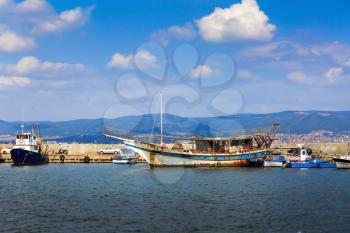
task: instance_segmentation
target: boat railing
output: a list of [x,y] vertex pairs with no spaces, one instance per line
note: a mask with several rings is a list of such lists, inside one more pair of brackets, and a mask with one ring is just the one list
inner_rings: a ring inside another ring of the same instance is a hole
[[139,133],[132,131],[128,130],[124,130],[110,127],[103,127],[103,134],[112,135],[123,138],[135,139],[136,140],[138,139],[142,141],[146,139],[149,141],[157,141],[161,136],[164,138],[179,140],[197,140],[209,138],[220,140],[221,139],[225,139],[241,137],[250,137],[253,135],[263,135],[267,134],[271,131],[271,127],[258,128],[254,129],[240,130],[213,132],[207,137],[199,136],[194,133],[162,134],[164,135],[153,133],[155,134],[149,134]]

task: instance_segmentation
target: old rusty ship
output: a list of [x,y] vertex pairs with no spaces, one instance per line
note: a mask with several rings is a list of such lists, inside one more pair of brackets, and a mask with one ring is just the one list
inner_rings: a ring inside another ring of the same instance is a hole
[[[269,151],[272,143],[276,138],[280,124],[275,124],[270,128],[263,130],[255,130],[232,136],[218,137],[199,137],[195,135],[171,135],[163,134],[163,124],[162,101],[161,96],[160,127],[160,134],[138,134],[134,132],[111,128],[104,127],[104,136],[120,140],[130,149],[139,154],[151,167],[168,166],[199,167],[238,167],[249,166],[251,160],[256,160],[265,157]],[[148,141],[144,139],[153,139]]]

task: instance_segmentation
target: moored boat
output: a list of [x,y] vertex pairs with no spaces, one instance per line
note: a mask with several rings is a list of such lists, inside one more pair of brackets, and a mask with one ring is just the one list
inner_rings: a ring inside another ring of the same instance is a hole
[[[277,132],[279,128],[280,124],[275,124],[264,133],[260,129],[252,133],[245,133],[231,136],[213,137],[200,137],[195,134],[181,133],[174,135],[163,135],[162,93],[161,93],[160,104],[160,134],[138,134],[140,133],[104,127],[104,136],[120,140],[130,149],[141,156],[151,167],[170,166],[193,167],[237,167],[250,166],[250,161],[264,158],[270,150],[270,147],[273,141],[276,140]],[[145,141],[146,137],[150,142]]]
[[32,130],[32,132],[23,132],[23,125],[21,125],[22,130],[21,133],[17,133],[16,136],[16,144],[14,147],[11,151],[11,159],[13,160],[13,164],[16,165],[38,165],[48,163],[49,160],[47,154],[43,153],[41,147],[41,138],[37,138],[35,134],[35,130]]
[[287,161],[285,156],[281,155],[274,155],[276,156],[268,157],[268,158],[264,160],[263,166],[266,167],[284,167],[286,165]]
[[203,166],[208,167],[212,166],[219,167],[231,167],[249,166],[249,160],[263,157],[267,154],[268,150],[264,148],[248,148],[245,150],[235,151],[229,152],[229,148],[221,147],[218,146],[215,152],[215,145],[224,142],[232,142],[236,143],[248,140],[245,145],[253,144],[253,139],[251,138],[238,139],[234,138],[228,139],[195,139],[192,145],[194,149],[187,150],[185,149],[175,148],[170,145],[165,144],[159,145],[127,139],[122,139],[125,145],[139,154],[145,159],[150,166],[181,166],[198,167]]
[[300,149],[299,152],[300,161],[293,161],[288,164],[287,167],[296,168],[336,168],[336,164],[328,161],[315,159],[310,155],[308,153],[307,149]]
[[137,162],[137,158],[138,158],[132,150],[126,149],[116,149],[118,150],[117,155],[116,157],[112,158],[112,162],[115,164],[135,164]]
[[333,160],[335,163],[337,168],[344,169],[350,169],[350,152],[348,152],[348,154],[344,156],[338,157],[340,158],[334,157]]
[[135,164],[137,159],[136,157],[116,157],[112,159],[112,162],[115,164]]

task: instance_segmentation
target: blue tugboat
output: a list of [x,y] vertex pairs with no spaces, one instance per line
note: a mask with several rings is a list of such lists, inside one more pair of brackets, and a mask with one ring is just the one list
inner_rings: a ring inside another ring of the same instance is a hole
[[[32,130],[32,132],[23,132],[23,125],[21,125],[21,133],[16,133],[16,144],[11,151],[11,158],[13,161],[14,165],[35,165],[46,164],[49,160],[47,154],[43,153],[41,147],[42,139],[37,137],[35,134],[35,129]],[[40,132],[38,124],[35,128]]]

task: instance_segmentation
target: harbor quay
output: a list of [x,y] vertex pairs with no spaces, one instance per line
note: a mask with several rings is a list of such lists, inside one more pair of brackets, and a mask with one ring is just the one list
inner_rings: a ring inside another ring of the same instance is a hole
[[[112,158],[116,156],[113,154],[104,154],[98,152],[108,148],[115,148],[122,149],[127,148],[122,144],[78,144],[76,143],[72,144],[61,143],[57,144],[43,144],[43,151],[47,153],[51,163],[112,163]],[[333,157],[340,156],[347,154],[350,149],[349,143],[305,143],[302,147],[312,150],[313,155],[320,159],[331,160]],[[287,154],[291,149],[300,147],[300,144],[288,144],[274,143],[271,147],[271,149],[274,153]],[[8,163],[12,163],[11,156],[9,153],[1,153],[0,157]],[[0,144],[0,151],[3,152],[7,149],[9,150],[13,148],[13,144]],[[137,162],[144,163],[145,161],[140,157]]]
[[[112,163],[112,158],[116,155],[112,154],[102,154],[98,151],[108,148],[116,148],[121,149],[126,147],[121,144],[69,144],[61,143],[59,144],[43,144],[43,152],[47,153],[49,158],[49,162],[54,163]],[[1,157],[6,160],[4,161],[12,164],[11,154],[7,153],[1,153]],[[2,152],[5,149],[12,149],[14,145],[8,144],[0,144],[0,148]]]

